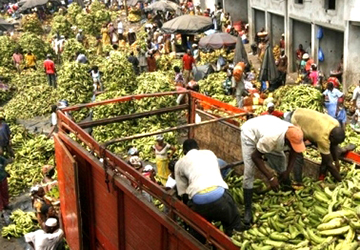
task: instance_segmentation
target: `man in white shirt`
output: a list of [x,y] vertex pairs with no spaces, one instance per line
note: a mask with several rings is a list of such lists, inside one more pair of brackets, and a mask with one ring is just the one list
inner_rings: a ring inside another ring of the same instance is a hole
[[25,234],[25,241],[31,245],[35,250],[52,250],[56,249],[57,245],[62,239],[64,234],[61,228],[57,229],[58,228],[57,223],[57,219],[54,218],[50,218],[46,220],[45,225],[45,230],[41,229],[31,233]]
[[121,20],[120,19],[120,18],[117,19],[118,25],[117,23],[118,34],[118,38],[119,40],[123,40],[123,30],[124,32],[123,28],[123,24]]
[[[279,187],[279,181],[289,181],[289,175],[294,165],[297,156],[306,150],[303,140],[303,133],[301,129],[272,115],[264,115],[249,120],[244,123],[241,128],[241,140],[242,154],[244,162],[244,180],[243,185],[244,193],[245,211],[244,222],[247,227],[252,223],[252,214],[251,210],[252,204],[253,184],[256,167],[268,179],[273,190],[277,191]],[[267,158],[269,166],[279,174],[279,178],[267,169],[264,164],[263,155]],[[286,146],[290,146],[290,150],[288,166],[286,168],[286,158],[284,152]]]
[[228,187],[222,178],[219,168],[217,158],[213,152],[209,150],[200,150],[196,141],[192,139],[187,139],[183,144],[183,148],[185,156],[178,161],[175,166],[175,177],[178,194],[184,201],[188,195],[189,200],[187,204],[191,209],[199,214],[209,221],[221,221],[224,228],[224,232],[229,236],[231,236],[234,230],[242,231],[241,219],[235,203],[228,191]]

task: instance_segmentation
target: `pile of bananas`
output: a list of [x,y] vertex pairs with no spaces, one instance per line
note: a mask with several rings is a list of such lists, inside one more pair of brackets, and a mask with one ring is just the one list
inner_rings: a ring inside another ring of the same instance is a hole
[[345,135],[346,135],[345,140],[342,145],[345,146],[349,144],[353,144],[357,146],[358,147],[354,150],[357,152],[359,152],[360,148],[360,141],[359,134],[352,129],[349,124],[347,126],[346,124]]
[[24,15],[21,21],[21,26],[24,30],[24,31],[33,33],[38,35],[42,35],[44,32],[43,28],[42,30],[42,25],[36,14],[26,14],[28,15]]
[[13,65],[12,56],[14,52],[17,47],[17,45],[10,37],[6,36],[0,36],[0,56],[1,54],[0,61],[0,66],[8,67]]
[[204,65],[210,63],[216,63],[219,58],[219,56],[221,56],[229,62],[232,62],[234,58],[234,51],[227,53],[225,49],[218,49],[213,52],[209,53],[207,53],[200,51],[200,61],[199,65]]
[[224,72],[219,72],[221,73],[215,73],[208,75],[205,79],[198,81],[199,86],[200,88],[200,92],[207,95],[211,97],[227,103],[233,103],[234,101],[234,97],[230,95],[225,95],[224,89],[223,87],[223,83],[226,79],[228,75]]
[[100,10],[105,10],[106,8],[106,7],[103,2],[101,2],[97,0],[93,1],[92,2],[89,7],[89,8],[91,11],[92,12],[96,12]]
[[[19,74],[13,74],[10,83],[13,86],[19,91],[21,91],[26,88],[34,86],[43,85],[47,85],[48,83],[47,82],[46,75],[43,70],[42,71],[43,67],[38,65],[38,70],[24,70]],[[38,62],[41,63],[42,65],[42,62]]]
[[137,83],[134,82],[135,78],[135,74],[131,65],[124,54],[120,52],[115,51],[111,53],[111,54],[109,59],[103,61],[103,63],[99,66],[100,70],[103,74],[102,80],[104,83],[104,88],[108,91],[117,90],[122,89],[120,90],[125,90],[126,93],[131,94],[136,89]]
[[12,197],[20,194],[25,191],[36,183],[40,183],[43,177],[41,171],[41,167],[46,164],[53,165],[54,163],[54,148],[53,141],[48,139],[45,135],[28,135],[31,139],[24,139],[22,142],[14,143],[15,158],[14,162],[6,166],[6,169],[10,176],[8,179],[9,188],[9,192]]
[[101,26],[100,24],[96,24],[94,20],[94,16],[83,12],[76,15],[76,22],[75,22],[78,28],[83,30],[85,34],[89,34],[95,36],[96,36],[99,34]]
[[273,54],[276,62],[277,61],[278,61],[280,57],[280,47],[281,46],[277,45],[273,48]]
[[323,100],[321,92],[317,89],[311,86],[307,85],[297,85],[295,86],[287,85],[282,87],[281,87],[274,92],[274,98],[275,104],[277,109],[285,112],[287,111],[291,111],[297,108],[306,108],[315,110],[321,112],[323,111]]
[[14,237],[19,238],[28,233],[34,231],[39,228],[38,224],[37,219],[34,212],[25,212],[19,209],[16,210],[11,213],[10,218],[12,220],[11,224],[2,228],[1,236],[8,239],[9,241],[11,237]]
[[350,86],[349,87],[347,93],[345,96],[344,105],[346,109],[350,109],[351,110],[353,106],[353,102],[351,101],[353,94],[354,91],[356,87],[356,85],[352,85]]
[[49,43],[47,43],[41,39],[41,37],[33,33],[28,32],[24,32],[20,37],[18,42],[24,52],[26,52],[30,51],[35,55],[38,60],[43,59],[45,59],[46,55],[49,54],[54,54],[54,52]]
[[58,33],[59,35],[63,35],[68,38],[74,37],[74,33],[73,33],[71,28],[71,24],[65,16],[59,15],[55,15],[51,23],[51,35],[54,35]]
[[[276,193],[272,191],[267,192],[267,187],[262,181],[258,180],[254,182],[256,193],[253,200],[253,209],[254,223],[251,229],[243,232],[235,234],[232,238],[233,242],[242,249],[357,249],[358,244],[356,236],[360,228],[359,217],[360,219],[360,189],[357,187],[360,182],[360,171],[353,166],[348,169],[344,166],[343,171],[344,180],[340,183],[334,183],[331,178],[327,177],[325,184],[320,182],[315,182],[308,178],[304,178],[305,189],[296,191],[280,191]],[[229,189],[236,202],[242,207],[244,202],[242,186],[243,177],[236,177],[232,176],[227,179],[229,185]]]
[[161,71],[168,71],[168,70],[172,71],[175,66],[178,66],[181,70],[182,66],[182,62],[181,59],[176,59],[175,56],[177,55],[173,54],[168,54],[170,55],[162,55],[156,60],[157,64],[157,69]]
[[76,57],[76,53],[78,52],[82,53],[86,55],[86,51],[85,47],[74,38],[73,38],[66,40],[63,51],[62,56],[63,61],[67,62],[74,61],[75,61]]
[[76,16],[82,12],[82,8],[75,2],[74,2],[69,5],[68,6],[67,11],[67,15],[66,15],[68,19],[71,24],[76,24]]
[[108,24],[111,20],[110,13],[106,10],[98,10],[94,12],[92,10],[91,15],[93,15],[94,20],[95,24],[96,24],[100,27],[104,24]]
[[141,11],[137,8],[132,7],[127,18],[129,22],[133,23],[138,22],[141,20]]
[[47,85],[37,85],[24,88],[16,93],[14,97],[5,105],[5,115],[8,120],[25,119],[32,118],[36,116],[41,116],[46,115],[51,113],[51,105],[55,104],[58,100],[56,92],[53,88]]

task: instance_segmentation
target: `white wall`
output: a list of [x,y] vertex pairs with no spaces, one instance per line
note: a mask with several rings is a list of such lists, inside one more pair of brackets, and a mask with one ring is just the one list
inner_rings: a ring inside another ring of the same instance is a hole
[[359,13],[360,7],[360,1],[358,0],[344,0],[346,1],[344,14],[344,18],[345,20],[354,21],[359,21],[360,23],[360,17]]
[[344,52],[344,71],[343,80],[345,83],[345,90],[349,86],[356,83],[360,80],[360,56],[359,45],[358,41],[360,40],[360,26],[354,25],[353,26],[349,21],[345,33],[345,40],[344,45],[345,43]]
[[248,22],[248,0],[225,0],[224,3],[224,7],[225,11],[229,13],[231,17],[233,22],[239,21]]
[[278,44],[279,44],[280,39],[282,34],[285,33],[284,28],[284,17],[279,15],[273,14],[271,14],[271,27],[270,34],[273,47],[274,46]]

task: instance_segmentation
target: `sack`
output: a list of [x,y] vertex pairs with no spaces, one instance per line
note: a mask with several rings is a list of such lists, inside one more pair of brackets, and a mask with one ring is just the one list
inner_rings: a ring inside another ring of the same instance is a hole
[[325,58],[324,59],[324,54],[321,48],[319,46],[318,55],[318,60],[321,62],[323,62]]
[[319,27],[317,33],[317,39],[319,39],[319,40],[323,38],[323,31],[322,27]]
[[219,66],[222,67],[226,65],[226,61],[221,55],[217,61],[217,65],[221,65]]
[[242,77],[243,73],[245,69],[245,64],[244,62],[240,62],[234,67],[233,74],[233,75],[236,81],[240,81]]

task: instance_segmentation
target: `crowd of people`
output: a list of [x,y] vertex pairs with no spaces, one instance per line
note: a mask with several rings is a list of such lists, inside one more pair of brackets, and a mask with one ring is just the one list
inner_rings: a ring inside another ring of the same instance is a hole
[[[326,88],[322,93],[327,114],[305,109],[297,109],[286,113],[276,110],[273,102],[267,103],[267,110],[257,117],[247,120],[241,127],[241,145],[244,164],[244,178],[243,187],[244,191],[245,213],[242,219],[224,181],[229,165],[209,150],[201,149],[194,139],[186,139],[183,144],[184,156],[177,161],[172,158],[176,150],[174,146],[167,143],[161,134],[156,137],[153,149],[157,167],[143,162],[136,147],[129,148],[127,163],[145,176],[168,190],[174,190],[177,194],[190,208],[210,221],[221,221],[225,232],[230,237],[234,230],[240,231],[250,228],[253,220],[252,210],[253,183],[256,169],[265,176],[273,190],[277,191],[284,185],[297,189],[302,187],[302,165],[305,139],[317,145],[322,161],[320,179],[323,180],[328,170],[337,181],[341,181],[339,155],[355,148],[353,146],[342,148],[338,147],[345,139],[344,127],[347,121],[347,115],[343,106],[344,94],[339,90],[341,81],[341,64],[335,76],[328,77]],[[140,4],[141,13],[149,20],[144,27],[147,34],[145,48],[138,46],[128,54],[128,59],[136,76],[144,72],[155,72],[157,68],[156,58],[172,53],[181,54],[182,67],[174,66],[175,77],[173,82],[177,90],[190,89],[199,92],[199,86],[194,80],[193,71],[197,69],[200,58],[199,47],[194,36],[167,34],[161,31],[162,23],[180,14],[203,15],[212,18],[215,30],[226,32],[235,36],[241,36],[243,43],[247,43],[248,25],[244,25],[240,31],[235,29],[230,15],[217,6],[214,11],[202,9],[191,1],[186,1],[180,4],[180,12],[153,13],[145,12],[147,4]],[[45,166],[44,171],[44,183],[31,189],[32,201],[41,229],[35,232],[25,235],[25,239],[36,249],[54,249],[64,236],[56,210],[44,196],[54,186],[54,167]],[[255,88],[251,83],[254,77],[247,64],[241,62],[235,65],[229,64],[222,69],[228,74],[224,84],[225,91],[235,96],[237,106],[244,107],[244,97]],[[119,43],[126,42],[132,47],[138,40],[136,29],[126,28],[121,18],[117,16],[116,20],[103,25],[97,38],[97,55],[102,54],[104,46],[112,46],[114,51],[119,50]],[[5,167],[14,156],[11,144],[9,127],[0,116],[0,211],[8,208],[9,204]],[[316,64],[311,57],[311,47],[304,50],[301,43],[296,53],[298,73],[310,84],[320,89],[322,80]],[[52,45],[56,58],[49,53],[42,64],[50,86],[57,88],[56,80],[57,76],[56,64],[60,65],[66,39],[61,33],[53,36]],[[19,74],[23,70],[36,70],[38,58],[30,51],[26,51],[24,56],[17,49],[11,58]],[[280,85],[286,85],[288,62],[285,52],[285,39],[283,34],[279,40],[280,56],[275,63],[279,72]],[[251,45],[252,53],[262,60],[264,56],[269,34],[263,29],[257,33],[255,43]],[[88,72],[93,81],[93,102],[97,93],[105,91],[102,79],[102,73],[97,65],[89,66]],[[351,122],[353,127],[360,130],[360,80],[352,98],[353,106],[357,109]],[[56,111],[69,105],[65,99],[52,107],[51,125],[55,131],[57,122]],[[83,30],[75,28],[75,38],[79,43],[86,44],[86,35]],[[77,52],[73,59],[78,63],[89,64],[85,54]],[[105,1],[105,5],[123,7],[116,2]],[[177,100],[178,105],[184,102],[184,95],[179,94]],[[143,191],[143,195],[149,202],[153,201],[151,195]],[[265,158],[274,172],[270,172],[263,162]],[[10,160],[3,158],[4,151],[10,156]],[[290,151],[287,163],[284,151]],[[179,39],[183,41],[181,47],[176,43]],[[289,176],[294,169],[294,181]],[[71,118],[70,113],[65,114]]]

